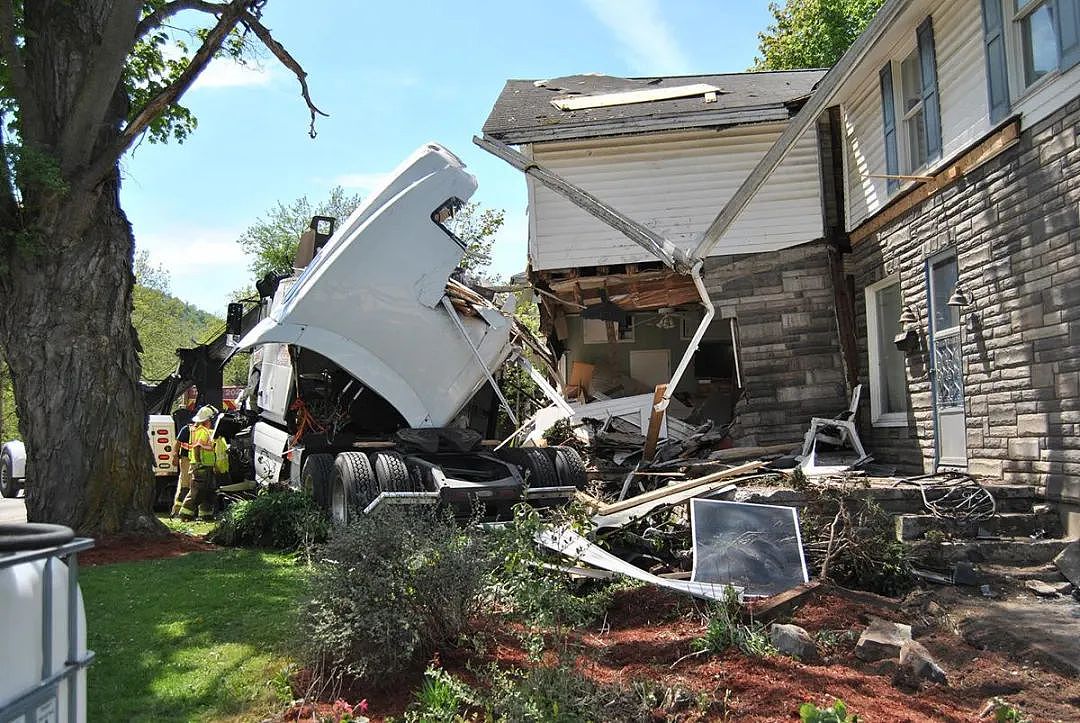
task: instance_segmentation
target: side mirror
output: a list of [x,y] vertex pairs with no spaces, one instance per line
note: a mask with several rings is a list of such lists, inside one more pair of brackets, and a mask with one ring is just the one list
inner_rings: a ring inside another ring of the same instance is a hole
[[238,302],[228,303],[226,321],[226,334],[231,337],[236,337],[237,342],[242,333],[242,320],[244,313],[243,304]]

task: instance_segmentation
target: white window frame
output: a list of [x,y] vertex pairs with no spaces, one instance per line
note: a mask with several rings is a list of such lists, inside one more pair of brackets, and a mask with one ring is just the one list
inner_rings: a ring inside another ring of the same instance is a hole
[[[587,319],[581,316],[582,326],[582,338],[584,344],[608,344],[606,324],[614,322],[606,322],[596,319]],[[634,343],[636,340],[636,326],[633,313],[627,316],[628,326],[628,330],[624,336],[617,338],[616,343],[622,344],[627,343]],[[598,337],[594,334],[589,333],[589,328],[595,324],[600,324],[599,329],[603,332],[603,337]]]
[[[1057,66],[1031,83],[1027,84],[1023,58],[1023,32],[1021,26],[1022,21],[1041,7],[1052,4],[1052,0],[1044,0],[1033,2],[1022,10],[1017,10],[1017,0],[1003,0],[1003,17],[1010,27],[1005,31],[1006,41],[1006,61],[1008,69],[1010,90],[1014,107],[1023,99],[1060,75],[1060,48],[1056,48]],[[1053,22],[1055,31],[1054,39],[1055,47],[1058,41],[1056,24],[1061,20],[1055,15]]]
[[[908,124],[914,118],[917,113],[923,112],[923,102],[921,88],[917,88],[918,101],[909,111],[904,109],[904,82],[902,69],[904,61],[913,56],[921,75],[921,59],[919,55],[919,48],[917,42],[908,48],[906,52],[902,53],[900,59],[892,61],[894,107],[898,114],[897,142],[901,165],[900,172],[906,175],[917,175],[928,166],[929,160],[928,156],[923,158],[918,166],[913,165],[912,152]],[[925,115],[924,117],[924,130],[925,134]],[[910,179],[905,183],[913,183]]]
[[882,411],[882,363],[879,353],[881,338],[881,332],[878,326],[877,294],[880,290],[900,283],[899,275],[893,274],[865,288],[865,296],[871,411],[871,424],[876,427],[909,427],[908,411],[886,413]]

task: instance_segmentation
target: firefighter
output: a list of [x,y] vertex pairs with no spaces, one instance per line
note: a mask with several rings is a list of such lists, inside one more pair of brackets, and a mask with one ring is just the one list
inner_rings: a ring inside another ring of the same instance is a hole
[[190,458],[189,454],[190,444],[191,425],[193,414],[188,408],[181,407],[174,412],[173,416],[177,431],[175,453],[177,457],[176,461],[179,470],[177,488],[170,516],[174,518],[178,515],[190,488],[191,477]]
[[192,428],[189,446],[189,455],[191,475],[189,491],[182,503],[179,513],[182,520],[191,521],[198,515],[199,519],[208,520],[213,518],[213,496],[216,456],[211,424],[218,413],[214,407],[208,405],[199,409],[192,421]]

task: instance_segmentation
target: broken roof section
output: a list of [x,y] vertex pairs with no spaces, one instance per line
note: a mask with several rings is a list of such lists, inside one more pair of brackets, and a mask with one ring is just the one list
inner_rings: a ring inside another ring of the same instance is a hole
[[[622,78],[597,74],[575,75],[545,80],[508,80],[483,128],[485,134],[510,144],[598,137],[667,130],[715,127],[788,120],[801,106],[826,70],[809,70],[640,78]],[[628,102],[562,111],[552,102],[573,98],[578,106],[582,98],[624,94]],[[698,92],[687,95],[680,90],[691,86],[717,88],[712,92]],[[679,97],[658,97],[673,94]]]

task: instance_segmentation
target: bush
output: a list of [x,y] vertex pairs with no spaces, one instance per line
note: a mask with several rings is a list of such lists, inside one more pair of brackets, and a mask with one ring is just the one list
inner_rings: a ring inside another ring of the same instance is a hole
[[580,673],[570,665],[561,664],[554,666],[537,666],[524,671],[517,670],[503,671],[493,668],[490,675],[492,683],[485,706],[488,720],[538,723],[550,721],[583,722],[600,721],[637,721],[650,719],[648,706],[632,689],[597,684]]
[[860,719],[857,715],[849,715],[845,704],[841,700],[836,700],[831,708],[820,708],[812,702],[803,703],[800,707],[799,712],[801,723],[858,723]]
[[741,607],[737,592],[730,586],[725,588],[724,599],[710,609],[705,634],[691,643],[695,652],[718,653],[735,646],[745,654],[757,657],[763,657],[774,654],[776,651],[763,624],[757,621],[744,624],[740,622]]
[[208,536],[209,541],[219,545],[272,548],[287,550],[305,549],[316,543],[326,540],[329,527],[328,521],[309,495],[290,489],[261,492],[255,498],[235,502],[228,507],[221,519]]
[[361,517],[349,526],[336,531],[319,555],[310,578],[310,594],[301,611],[300,628],[309,661],[326,680],[340,680],[342,675],[368,682],[403,671],[444,644],[455,642],[478,612],[492,562],[489,544],[474,530],[460,528],[448,513],[399,509]]

